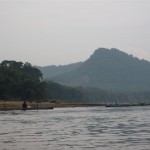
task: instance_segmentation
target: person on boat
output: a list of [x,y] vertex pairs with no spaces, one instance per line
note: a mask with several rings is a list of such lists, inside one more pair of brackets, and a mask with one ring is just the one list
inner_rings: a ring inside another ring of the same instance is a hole
[[23,110],[26,110],[27,108],[27,104],[25,100],[22,105]]

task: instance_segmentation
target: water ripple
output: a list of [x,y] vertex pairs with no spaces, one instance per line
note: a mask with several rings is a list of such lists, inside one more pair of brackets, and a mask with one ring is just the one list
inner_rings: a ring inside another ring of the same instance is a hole
[[141,107],[119,108],[114,108],[94,107],[92,108],[64,108],[51,110],[27,111],[10,111],[0,112],[0,142],[1,150],[42,150],[40,149],[49,150],[89,150],[127,150],[125,149],[132,150],[134,149],[139,150],[149,150],[150,144],[150,107]]

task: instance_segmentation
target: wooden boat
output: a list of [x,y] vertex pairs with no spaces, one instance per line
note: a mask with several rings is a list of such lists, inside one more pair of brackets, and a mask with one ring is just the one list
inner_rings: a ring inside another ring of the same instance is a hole
[[134,106],[131,104],[109,104],[105,105],[105,107],[125,107]]

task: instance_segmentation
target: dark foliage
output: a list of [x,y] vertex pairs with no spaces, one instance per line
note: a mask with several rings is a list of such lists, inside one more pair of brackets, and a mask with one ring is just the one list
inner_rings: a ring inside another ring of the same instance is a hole
[[0,65],[0,99],[21,99],[25,100],[34,99],[40,99],[44,97],[45,97],[46,82],[42,81],[42,73],[38,69],[34,67],[29,63],[27,63],[23,64],[22,62],[10,61],[4,60],[6,61],[1,62]]
[[138,92],[126,92],[128,91],[121,92],[105,90],[100,89],[96,88],[92,88],[74,87],[68,87],[57,83],[52,81],[48,81],[50,82],[47,82],[47,87],[48,99],[52,99],[58,101],[58,100],[61,101],[75,103],[80,103],[101,104],[107,104],[112,103],[110,104],[116,103],[120,104],[131,103],[135,104],[138,103],[150,103],[150,92],[148,91],[142,92],[144,91]]
[[64,86],[52,81],[48,81],[50,82],[47,82],[47,91],[48,95],[47,95],[49,99],[53,99],[58,100],[65,101],[73,103],[82,103],[83,101],[83,93],[81,89],[79,88],[70,87]]

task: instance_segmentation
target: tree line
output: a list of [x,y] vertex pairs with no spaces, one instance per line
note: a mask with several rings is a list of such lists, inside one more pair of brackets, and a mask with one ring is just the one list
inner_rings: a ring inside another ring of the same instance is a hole
[[61,85],[55,82],[51,81],[47,82],[48,95],[47,95],[49,99],[53,99],[57,101],[57,100],[74,103],[80,103],[99,104],[114,104],[118,103],[123,104],[128,103],[132,104],[141,103],[145,103],[150,104],[150,91],[114,91],[101,89],[93,87],[70,87],[63,85]]
[[40,99],[44,97],[45,97],[46,91],[46,84],[43,80],[42,82],[42,74],[38,69],[34,67],[29,63],[28,62],[24,63],[20,62],[12,61],[5,60],[0,63],[0,99],[10,99],[23,100]]

